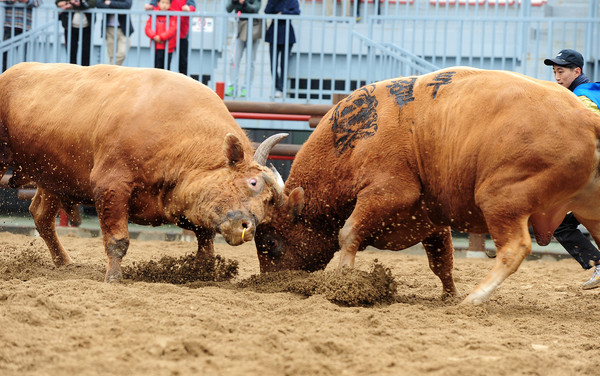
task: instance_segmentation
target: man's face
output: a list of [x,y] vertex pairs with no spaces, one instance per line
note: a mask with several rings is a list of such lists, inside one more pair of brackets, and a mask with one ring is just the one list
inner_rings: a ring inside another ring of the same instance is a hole
[[571,84],[575,79],[581,75],[581,69],[577,67],[571,69],[571,68],[555,65],[553,67],[554,75],[555,79],[559,85],[566,87],[564,88],[569,88]]

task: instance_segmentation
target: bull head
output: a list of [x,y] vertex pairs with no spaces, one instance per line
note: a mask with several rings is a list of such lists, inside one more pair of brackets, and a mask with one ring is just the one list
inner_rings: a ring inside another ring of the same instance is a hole
[[[264,167],[270,151],[279,141],[289,135],[285,133],[276,134],[263,141],[257,148],[251,163],[244,162],[244,149],[242,143],[235,135],[228,133],[225,137],[223,149],[229,165],[236,172],[221,180],[223,186],[214,192],[236,191],[241,193],[233,196],[238,198],[227,203],[228,195],[221,194],[210,200],[214,203],[220,203],[216,206],[229,208],[228,212],[214,213],[218,216],[216,230],[221,233],[227,242],[231,245],[237,245],[253,239],[256,227],[259,223],[269,217],[274,204],[279,207],[283,201],[283,181],[280,175],[272,165],[270,169]],[[271,196],[272,191],[272,200],[269,204]],[[239,178],[243,175],[243,180]]]
[[317,224],[307,223],[303,217],[302,213],[304,209],[304,190],[300,187],[295,187],[285,199],[283,204],[276,209],[271,222],[260,224],[257,228],[255,240],[261,272],[271,272],[285,270],[296,270],[315,271],[325,268],[339,247],[333,229],[329,228],[332,224]]

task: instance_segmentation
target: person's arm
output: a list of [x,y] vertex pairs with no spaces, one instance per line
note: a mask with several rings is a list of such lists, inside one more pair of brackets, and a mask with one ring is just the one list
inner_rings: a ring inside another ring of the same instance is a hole
[[299,15],[300,13],[300,9],[299,5],[298,0],[287,0],[285,3],[284,9],[282,10],[282,14]]
[[73,9],[73,6],[70,1],[66,0],[55,0],[55,5],[61,9],[65,10],[69,9]]
[[132,0],[101,0],[95,5],[99,8],[125,9],[131,9],[132,5]]
[[175,37],[176,34],[177,36],[177,16],[171,16],[169,19],[169,25],[168,27],[163,33],[159,34],[161,40],[166,42],[168,40]]
[[583,102],[586,107],[594,112],[599,115],[600,115],[600,110],[598,106],[590,99],[587,97],[583,95],[581,95],[577,97]]
[[261,0],[245,0],[244,4],[244,10],[242,10],[242,12],[247,13],[258,13],[261,7]]
[[267,3],[267,4],[264,11],[265,14],[275,14],[279,12],[277,7],[279,2],[279,0],[269,0]]
[[149,17],[146,24],[145,28],[145,32],[147,36],[151,39],[153,39],[156,34],[154,30],[152,28],[152,17]]
[[[195,0],[187,0],[185,4],[182,8],[182,10],[191,12],[195,12],[196,10],[196,4]],[[187,10],[186,8],[187,5]]]
[[158,0],[151,0],[150,2],[144,5],[144,9],[147,10],[151,10],[158,5]]
[[[229,13],[235,9],[235,6],[237,2],[237,0],[227,0],[226,6],[225,8],[227,13]],[[5,0],[0,0],[1,1],[7,1]]]
[[42,0],[19,0],[19,2],[26,3],[27,8],[36,7],[42,4]]

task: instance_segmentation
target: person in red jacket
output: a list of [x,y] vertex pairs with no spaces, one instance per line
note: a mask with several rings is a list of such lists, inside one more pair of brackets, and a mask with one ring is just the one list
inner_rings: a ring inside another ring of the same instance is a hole
[[[179,72],[185,75],[188,75],[188,55],[189,43],[188,39],[189,25],[189,17],[181,17],[180,23],[179,40],[179,52],[178,56],[179,60]],[[172,0],[172,2],[170,10],[174,11],[195,12],[196,8],[195,0]],[[144,5],[145,10],[151,10],[157,4],[157,0],[151,0],[149,3]]]
[[[168,49],[168,57],[167,70],[170,69],[172,54],[176,47],[177,41],[177,16],[156,15],[155,29],[152,28],[153,18],[151,15],[146,24],[145,30],[146,34],[151,40],[155,42],[155,68],[159,68],[164,69],[165,54],[165,50]],[[171,6],[171,0],[159,0],[158,6],[153,9],[156,11],[163,11],[170,10]]]

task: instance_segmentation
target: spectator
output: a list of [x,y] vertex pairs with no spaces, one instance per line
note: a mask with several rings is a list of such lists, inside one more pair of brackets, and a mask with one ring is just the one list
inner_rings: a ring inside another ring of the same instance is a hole
[[[152,29],[153,18],[151,15],[146,24],[145,30],[146,34],[151,40],[155,42],[155,68],[164,69],[165,52],[168,48],[167,67],[169,71],[172,58],[172,54],[175,49],[177,42],[177,17],[175,16],[157,15],[155,23],[156,29]],[[159,0],[158,5],[154,10],[159,11],[165,11],[170,10],[171,4],[171,0]]]
[[[91,42],[91,31],[93,20],[93,14],[86,12],[82,12],[88,9],[96,6],[96,0],[55,0],[56,6],[63,10],[74,10],[77,12],[59,12],[59,18],[65,31],[65,43],[69,56],[69,62],[72,64],[77,64],[77,60],[78,46],[81,45],[81,66],[90,66]],[[82,39],[80,42],[80,28],[81,30]]]
[[[270,45],[271,72],[275,77],[275,97],[280,99],[283,95],[285,68],[287,62],[291,54],[291,50],[296,41],[294,30],[291,20],[277,20],[272,22],[266,32],[265,39]],[[269,0],[265,8],[265,14],[294,15],[300,15],[300,10],[298,0]],[[276,30],[274,25],[277,25]]]
[[[180,23],[179,42],[179,72],[185,75],[188,75],[188,55],[189,43],[188,39],[189,25],[189,17],[181,17]],[[171,4],[171,10],[174,11],[195,12],[196,8],[195,0],[173,0]],[[145,10],[151,10],[156,5],[158,0],[152,0],[150,3],[145,5]]]
[[[556,239],[567,251],[585,269],[594,268],[592,278],[583,284],[583,289],[591,289],[600,287],[600,251],[582,233],[578,228],[580,223],[573,213],[569,212],[555,231],[554,236]],[[552,66],[555,78],[558,84],[574,92],[584,103],[589,108],[600,115],[598,107],[583,89],[590,84],[590,80],[583,72],[584,61],[583,57],[579,52],[569,49],[561,50],[555,58],[544,60],[545,65]]]
[[325,4],[326,16],[331,17],[335,16],[334,11],[334,3],[336,3],[335,6],[336,9],[341,9],[340,13],[343,16],[350,17],[352,13],[352,6],[349,0],[340,0],[337,5],[338,0],[325,0]]
[[[18,35],[22,34],[24,30],[31,30],[32,24],[32,18],[33,8],[39,6],[42,2],[42,0],[1,0],[5,5],[4,32],[3,40],[7,40]],[[2,73],[8,68],[8,52],[3,52]],[[22,57],[19,55],[19,62],[26,61],[27,49],[25,44],[22,51]],[[20,6],[14,6],[18,2]]]
[[[225,92],[225,96],[238,96],[245,97],[247,93],[243,85],[239,93],[237,92],[238,88],[239,67],[243,54],[246,49],[249,37],[249,22],[248,18],[240,17],[240,14],[249,13],[258,13],[261,7],[261,0],[228,0],[226,7],[227,12],[235,11],[238,15],[238,23],[236,40],[231,65],[231,77],[230,82]],[[262,31],[262,21],[254,18],[252,27],[251,40],[252,46],[250,68],[250,75],[247,80],[251,87],[252,81],[254,74],[255,61]]]
[[[127,52],[129,48],[129,37],[134,31],[134,30],[128,15],[124,14],[106,14],[106,46],[110,64],[122,65],[126,57]],[[132,5],[132,0],[101,0],[97,4],[97,8],[124,9],[131,9]]]

